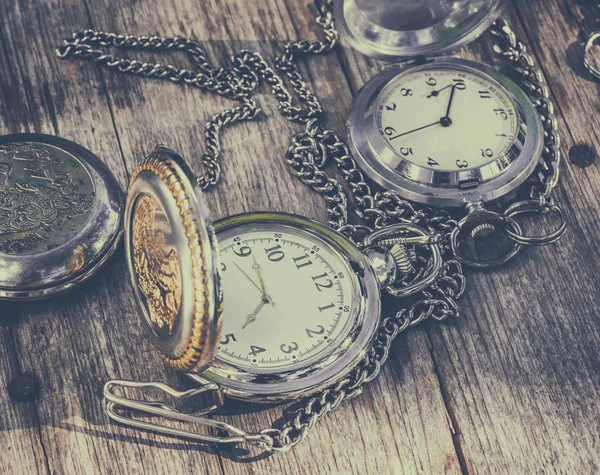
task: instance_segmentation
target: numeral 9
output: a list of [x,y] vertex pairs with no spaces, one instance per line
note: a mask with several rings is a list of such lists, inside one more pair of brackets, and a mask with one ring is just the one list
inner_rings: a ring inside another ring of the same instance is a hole
[[238,248],[234,248],[234,252],[237,256],[242,257],[246,257],[252,254],[252,249],[248,246],[242,246]]

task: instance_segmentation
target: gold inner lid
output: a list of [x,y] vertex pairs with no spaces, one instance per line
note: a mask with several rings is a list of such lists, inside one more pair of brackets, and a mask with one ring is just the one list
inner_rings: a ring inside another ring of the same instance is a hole
[[201,371],[211,363],[216,353],[220,329],[221,304],[214,235],[200,192],[192,186],[193,176],[181,158],[166,148],[160,147],[143,161],[134,172],[127,203],[126,238],[128,262],[137,302],[152,340],[162,357],[168,364],[181,371]]

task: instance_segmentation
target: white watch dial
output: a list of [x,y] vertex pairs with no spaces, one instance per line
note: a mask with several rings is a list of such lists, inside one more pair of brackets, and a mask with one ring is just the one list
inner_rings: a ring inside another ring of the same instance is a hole
[[241,226],[218,235],[220,251],[222,284],[225,298],[224,302],[222,335],[217,358],[237,367],[283,370],[299,366],[329,350],[345,338],[355,311],[356,278],[346,259],[328,244],[310,233],[276,224],[263,225],[258,229],[252,226]]
[[377,102],[377,126],[381,137],[398,158],[396,162],[387,164],[394,168],[404,160],[419,166],[437,171],[461,171],[482,167],[502,157],[514,144],[519,130],[516,106],[506,91],[496,82],[482,73],[477,73],[463,69],[432,64],[428,67],[406,72],[397,77],[384,89]]

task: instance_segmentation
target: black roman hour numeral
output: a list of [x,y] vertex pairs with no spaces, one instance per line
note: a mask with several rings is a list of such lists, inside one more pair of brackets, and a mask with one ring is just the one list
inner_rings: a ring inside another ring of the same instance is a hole
[[296,258],[292,258],[298,270],[302,268],[307,266],[312,265],[312,262],[307,254],[303,254],[305,255]]

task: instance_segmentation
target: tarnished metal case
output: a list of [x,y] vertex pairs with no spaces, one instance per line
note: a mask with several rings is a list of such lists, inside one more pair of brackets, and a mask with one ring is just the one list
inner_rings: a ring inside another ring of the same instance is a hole
[[104,164],[88,150],[72,142],[57,137],[37,134],[14,134],[0,137],[0,298],[25,300],[45,298],[67,291],[91,276],[111,257],[119,242],[122,230],[123,198],[117,181]]
[[[470,202],[494,200],[509,193],[520,185],[531,175],[537,164],[543,148],[543,131],[540,119],[532,103],[519,86],[498,71],[479,63],[452,57],[431,59],[423,64],[404,63],[391,65],[364,85],[355,98],[346,124],[349,147],[360,168],[374,181],[387,189],[396,191],[405,198],[430,205],[444,207],[458,207]],[[465,171],[437,171],[418,166],[398,157],[385,144],[378,132],[375,117],[377,99],[391,82],[405,73],[429,68],[450,68],[454,70],[482,74],[499,89],[505,90],[515,105],[519,132],[514,143],[506,153],[496,158],[492,163]],[[477,187],[463,188],[461,183],[476,182]],[[392,167],[390,163],[400,162]]]

